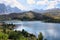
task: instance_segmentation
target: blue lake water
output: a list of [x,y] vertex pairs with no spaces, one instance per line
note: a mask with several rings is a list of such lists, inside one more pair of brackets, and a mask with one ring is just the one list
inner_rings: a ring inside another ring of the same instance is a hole
[[13,30],[20,30],[21,31],[23,29],[30,33],[35,34],[37,37],[40,31],[41,32],[42,32],[44,36],[44,38],[47,38],[47,40],[60,40],[60,24],[56,23],[46,23],[39,21],[6,21],[4,22],[10,24],[14,24],[18,27],[17,28]]

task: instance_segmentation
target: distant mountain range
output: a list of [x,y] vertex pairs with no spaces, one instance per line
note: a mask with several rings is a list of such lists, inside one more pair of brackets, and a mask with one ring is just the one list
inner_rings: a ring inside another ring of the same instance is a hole
[[4,4],[0,4],[0,14],[9,13],[18,13],[22,11],[16,7],[12,8],[11,6],[7,6]]
[[6,11],[6,6],[4,4],[0,4],[0,13],[5,13]]
[[60,9],[58,8],[54,8],[52,9],[44,10],[40,10],[40,11],[36,9],[36,10],[33,11],[36,12],[46,16],[51,17],[55,19],[60,19]]
[[60,19],[60,9],[58,8],[53,8],[55,9],[50,9],[45,11],[43,15],[50,16],[48,17],[53,17],[55,19]]
[[51,9],[45,10],[45,12],[60,12],[60,8],[53,8]]
[[47,19],[45,17],[47,16],[42,15],[42,14],[31,11],[28,11],[28,12],[16,13],[11,13],[7,15],[6,14],[4,15],[0,15],[0,20],[16,20],[27,21],[40,20]]
[[13,8],[9,6],[7,6],[7,12],[10,13],[18,13],[22,11],[16,7]]
[[46,11],[41,9],[40,10],[38,9],[35,9],[31,10],[31,11],[39,13],[44,13]]
[[[0,13],[18,13],[23,12],[23,11],[16,7],[7,6],[4,4],[0,4]],[[52,13],[50,14],[54,13],[55,13],[55,14],[60,12],[60,9],[58,8],[54,8],[52,9],[44,10],[40,9],[42,10],[35,9],[31,10],[31,11],[39,13]]]
[[[49,22],[60,23],[60,16],[59,13],[60,15],[60,12],[56,11],[52,12],[54,11],[48,11],[50,12],[47,11],[43,13],[39,13],[31,11],[27,11],[25,12],[15,13],[11,13],[7,15],[6,14],[2,15],[0,15],[0,20],[14,20],[27,21],[40,21]],[[56,13],[53,12],[58,12]],[[57,14],[58,15],[59,15],[58,17]],[[54,14],[54,15],[53,16],[53,14]],[[55,15],[55,14],[56,14],[56,15]]]

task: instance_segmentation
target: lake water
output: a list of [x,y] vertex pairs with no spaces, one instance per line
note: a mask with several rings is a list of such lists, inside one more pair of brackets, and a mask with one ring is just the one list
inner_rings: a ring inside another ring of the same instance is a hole
[[44,38],[47,38],[47,40],[60,40],[60,24],[56,23],[46,23],[39,21],[6,21],[4,22],[10,24],[14,24],[18,27],[17,28],[13,30],[20,30],[21,31],[23,29],[30,33],[32,33],[36,35],[37,37],[40,31],[41,32],[42,32],[44,36]]

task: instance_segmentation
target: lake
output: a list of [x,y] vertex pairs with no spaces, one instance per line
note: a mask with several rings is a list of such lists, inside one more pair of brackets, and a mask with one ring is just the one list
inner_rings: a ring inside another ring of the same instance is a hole
[[17,27],[13,30],[20,30],[21,31],[23,29],[30,33],[35,34],[37,37],[40,31],[41,32],[42,32],[44,36],[44,38],[47,38],[47,40],[60,40],[60,24],[56,23],[46,23],[39,21],[17,21],[13,20],[15,21],[5,21],[5,23],[11,24],[15,24]]

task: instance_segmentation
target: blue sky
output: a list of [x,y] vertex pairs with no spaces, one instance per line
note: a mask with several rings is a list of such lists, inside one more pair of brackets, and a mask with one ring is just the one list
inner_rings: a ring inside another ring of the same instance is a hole
[[6,6],[10,5],[12,7],[16,7],[22,10],[28,10],[37,9],[41,10],[39,9],[45,9],[43,10],[55,8],[60,8],[60,0],[0,0],[0,3],[4,3]]

